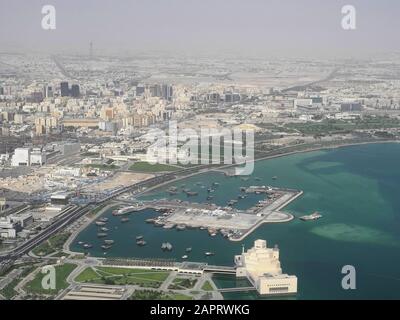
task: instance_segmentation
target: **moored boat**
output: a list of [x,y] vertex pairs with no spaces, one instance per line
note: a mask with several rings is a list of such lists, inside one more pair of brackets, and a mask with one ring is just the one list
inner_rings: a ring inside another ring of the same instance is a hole
[[172,247],[173,248],[171,244],[172,243],[167,242],[166,243],[162,243],[161,248],[163,251],[172,251]]
[[114,215],[112,216],[119,216],[128,214],[132,212],[133,211],[137,210],[137,207],[133,206],[127,206],[129,207],[125,207],[118,210],[114,210],[112,214]]
[[316,220],[322,217],[322,215],[318,212],[314,212],[314,213],[300,217],[299,219],[303,221],[311,221]]
[[144,246],[148,243],[146,241],[142,239],[142,240],[135,241],[137,242],[135,243],[139,246]]
[[186,194],[188,197],[195,196],[199,195],[198,194],[198,192],[188,191],[187,190]]
[[186,225],[182,224],[178,225],[177,224],[176,228],[178,231],[182,231],[186,229]]

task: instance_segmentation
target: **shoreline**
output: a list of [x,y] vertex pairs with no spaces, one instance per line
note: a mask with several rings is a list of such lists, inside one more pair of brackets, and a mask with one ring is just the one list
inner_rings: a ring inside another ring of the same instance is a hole
[[[400,142],[399,140],[387,140],[383,141],[371,141],[357,142],[353,142],[338,144],[330,146],[326,146],[312,147],[307,149],[285,152],[280,154],[264,156],[250,161],[256,163],[256,162],[268,160],[298,154],[319,151],[325,150],[336,149],[347,147],[362,145],[375,144],[389,144],[394,143],[399,144]],[[217,168],[203,169],[199,170],[198,172],[192,173],[186,176],[178,177],[170,181],[164,182],[156,186],[151,187],[144,191],[137,194],[137,196],[140,196],[150,192],[161,187],[166,186],[175,182],[189,178],[198,175],[210,172],[218,172],[223,173],[224,169],[230,168],[242,165],[243,164],[230,164],[226,165],[223,165]],[[292,145],[288,147],[284,147],[280,149],[276,149],[276,151],[293,147]]]
[[[390,144],[392,143],[399,144],[400,142],[399,140],[388,140],[384,141],[375,141],[355,142],[339,144],[328,146],[312,147],[308,149],[300,150],[285,152],[281,154],[271,155],[259,158],[249,161],[255,163],[260,161],[272,159],[287,156],[303,153],[313,152],[318,151],[324,150],[337,149],[341,148],[361,145],[376,144]],[[217,169],[210,169],[210,171],[217,170],[239,166],[242,164],[228,164],[230,165],[223,166]],[[283,147],[282,149],[293,147],[291,146],[289,147]],[[278,151],[279,149],[275,149]]]
[[[267,156],[252,160],[255,163],[260,161],[264,161],[297,154],[304,153],[342,148],[361,145],[376,144],[381,144],[400,143],[398,140],[390,140],[388,141],[372,141],[356,142],[337,144],[330,146],[325,146],[313,147],[306,149],[286,152],[279,154]],[[82,252],[71,251],[70,246],[77,237],[82,232],[96,219],[103,215],[107,210],[116,205],[115,203],[110,203],[110,204],[101,209],[98,213],[87,221],[75,232],[71,236],[64,245],[64,251],[69,254],[82,254]],[[206,171],[200,170],[197,172],[186,176],[178,177],[174,180],[162,183],[137,194],[137,196],[143,195],[154,190],[187,178],[201,174],[212,172],[222,172],[221,170],[237,166],[241,164],[232,164],[224,166],[215,169],[206,169]],[[262,225],[275,222],[262,220],[251,228],[251,231],[244,234],[238,239],[229,239],[229,241],[238,242],[243,240]],[[302,192],[288,202],[277,209],[279,211],[294,201],[304,193]],[[284,223],[292,221],[295,217],[290,214],[291,218],[284,222]],[[285,147],[281,149],[289,148],[290,147]]]
[[72,251],[70,247],[72,243],[79,235],[82,232],[94,221],[102,216],[105,212],[111,208],[116,206],[116,204],[112,203],[109,204],[103,208],[92,217],[89,217],[91,218],[86,217],[87,222],[86,220],[76,231],[74,231],[64,244],[63,247],[63,251],[67,254],[74,255],[85,254],[81,252]]

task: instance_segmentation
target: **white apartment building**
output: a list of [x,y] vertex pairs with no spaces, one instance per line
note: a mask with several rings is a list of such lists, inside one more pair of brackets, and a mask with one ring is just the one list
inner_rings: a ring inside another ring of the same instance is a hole
[[15,150],[11,160],[11,164],[13,167],[22,166],[33,166],[37,165],[41,166],[45,164],[46,162],[46,154],[39,148],[17,148]]
[[11,161],[11,165],[15,167],[20,166],[30,166],[30,158],[31,148],[17,148],[16,150],[15,148],[14,154]]

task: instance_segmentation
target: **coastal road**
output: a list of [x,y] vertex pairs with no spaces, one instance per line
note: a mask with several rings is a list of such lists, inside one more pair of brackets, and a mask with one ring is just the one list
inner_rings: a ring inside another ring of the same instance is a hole
[[25,254],[26,254],[35,247],[50,237],[55,233],[61,230],[77,219],[88,212],[89,207],[88,205],[83,207],[77,207],[75,206],[66,210],[61,215],[57,220],[42,232],[35,237],[30,239],[7,254],[0,257],[0,262],[6,260],[15,260]]
[[33,238],[28,240],[24,243],[11,251],[0,256],[0,263],[10,260],[12,261],[17,259],[30,251],[35,247],[49,238],[54,234],[65,228],[73,222],[81,217],[94,207],[99,206],[117,197],[126,192],[133,190],[157,185],[173,179],[179,174],[191,173],[201,168],[190,168],[181,170],[171,173],[163,174],[141,182],[128,186],[116,191],[109,196],[97,202],[93,202],[83,206],[74,206],[69,208],[62,212],[56,221],[39,234]]

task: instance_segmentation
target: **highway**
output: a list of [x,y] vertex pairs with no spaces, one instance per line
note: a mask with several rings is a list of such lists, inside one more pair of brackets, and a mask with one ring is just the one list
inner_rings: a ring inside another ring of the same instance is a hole
[[119,189],[109,196],[99,201],[89,203],[83,206],[73,206],[64,210],[52,224],[36,236],[33,238],[28,240],[16,248],[9,252],[0,256],[0,263],[7,261],[13,261],[30,252],[35,247],[72,223],[84,215],[90,210],[107,202],[119,196],[124,193],[137,189],[154,186],[175,179],[177,175],[190,174],[208,167],[208,164],[205,167],[201,166],[194,168],[185,169],[157,176],[141,182]]
[[15,260],[25,254],[26,254],[42,242],[46,240],[50,237],[55,233],[61,230],[72,222],[79,218],[83,215],[87,213],[89,209],[89,205],[81,207],[77,207],[75,206],[68,208],[63,212],[61,214],[58,219],[47,228],[33,238],[25,242],[7,254],[0,257],[0,262],[6,260]]

